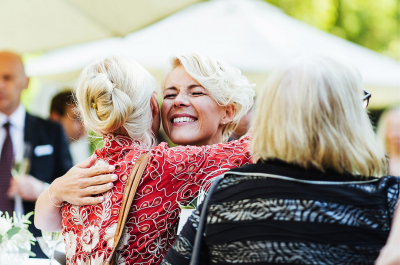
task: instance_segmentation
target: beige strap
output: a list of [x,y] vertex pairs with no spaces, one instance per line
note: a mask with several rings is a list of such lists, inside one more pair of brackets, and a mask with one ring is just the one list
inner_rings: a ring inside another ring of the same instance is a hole
[[104,265],[111,265],[115,264],[115,259],[116,249],[123,232],[125,224],[127,220],[128,215],[139,184],[142,176],[147,166],[149,157],[148,153],[141,155],[135,164],[134,168],[132,170],[127,182],[124,192],[118,220],[117,227],[114,238],[114,244],[113,249],[107,261],[104,262]]

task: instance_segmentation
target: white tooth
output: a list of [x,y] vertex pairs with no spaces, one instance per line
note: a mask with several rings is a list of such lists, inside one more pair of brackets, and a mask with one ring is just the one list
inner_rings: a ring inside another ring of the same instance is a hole
[[194,122],[195,120],[189,117],[180,117],[173,119],[174,124],[175,123],[188,122]]

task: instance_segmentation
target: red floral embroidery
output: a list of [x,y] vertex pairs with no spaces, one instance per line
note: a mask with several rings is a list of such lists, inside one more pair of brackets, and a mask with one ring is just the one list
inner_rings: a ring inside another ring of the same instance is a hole
[[[125,231],[118,247],[117,257],[118,263],[135,264],[158,264],[176,238],[176,230],[180,209],[177,202],[184,205],[194,199],[198,194],[200,188],[210,179],[234,167],[238,167],[250,162],[250,156],[248,152],[249,139],[245,138],[225,144],[199,147],[189,146],[181,146],[169,148],[163,143],[151,149],[149,163],[139,185],[124,231]],[[118,167],[115,172],[119,177],[112,190],[104,194],[105,200],[102,204],[91,206],[78,206],[67,204],[62,208],[64,235],[68,235],[67,256],[67,264],[78,264],[108,258],[114,243],[113,239],[126,181],[133,166],[140,155],[146,152],[148,148],[139,142],[133,141],[128,137],[109,134],[103,137],[104,147],[95,151],[99,161]],[[70,241],[76,239],[76,244]]]

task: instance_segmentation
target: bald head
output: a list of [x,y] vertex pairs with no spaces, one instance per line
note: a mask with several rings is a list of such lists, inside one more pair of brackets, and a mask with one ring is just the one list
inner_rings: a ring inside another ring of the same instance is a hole
[[12,114],[18,107],[20,103],[20,98],[22,91],[28,87],[29,81],[25,73],[23,63],[20,56],[12,52],[6,51],[0,51],[0,111],[8,116]]
[[20,55],[17,54],[9,51],[0,51],[0,61],[4,61],[15,66],[16,70],[24,77],[26,77],[24,66]]

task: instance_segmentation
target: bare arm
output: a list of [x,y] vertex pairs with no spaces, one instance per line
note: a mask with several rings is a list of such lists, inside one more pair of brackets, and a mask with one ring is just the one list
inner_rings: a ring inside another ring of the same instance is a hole
[[100,203],[105,199],[102,197],[92,197],[91,195],[99,194],[107,191],[113,187],[113,183],[117,178],[115,174],[107,174],[115,170],[114,166],[107,166],[109,165],[91,167],[95,164],[96,157],[92,156],[85,161],[73,167],[64,175],[58,178],[50,185],[49,190],[44,191],[39,197],[36,203],[34,221],[36,228],[48,231],[60,231],[62,228],[62,218],[60,208],[54,205],[61,205],[65,201],[77,205],[91,205]]
[[383,249],[382,249],[378,258],[375,264],[378,265],[396,265],[400,264],[400,203],[398,203],[394,216],[392,223],[392,226],[390,234],[387,242]]

